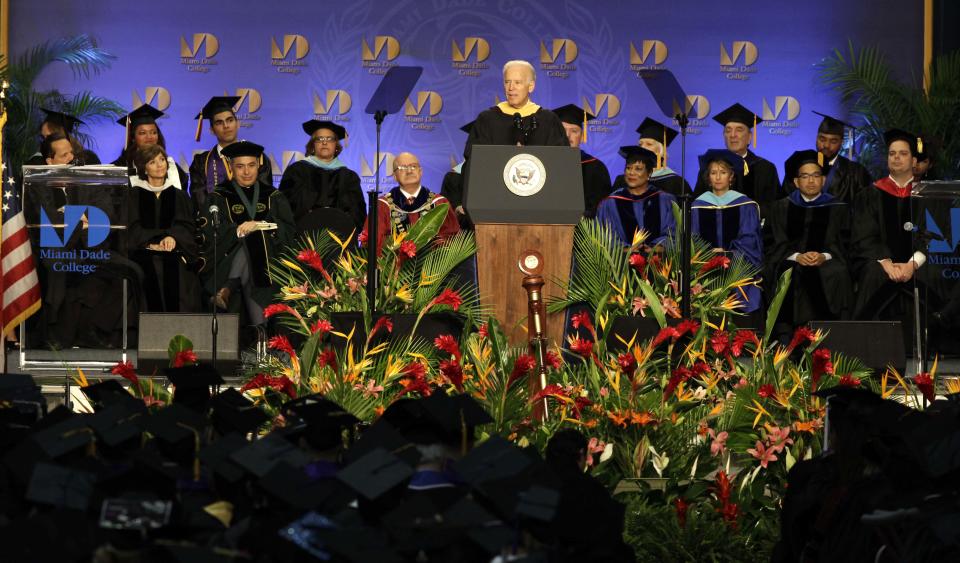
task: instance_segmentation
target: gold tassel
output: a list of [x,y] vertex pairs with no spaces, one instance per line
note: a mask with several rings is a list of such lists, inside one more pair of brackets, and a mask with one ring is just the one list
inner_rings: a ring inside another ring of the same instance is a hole
[[663,131],[662,142],[660,153],[658,156],[658,168],[662,168],[666,167],[666,161],[667,139],[666,130],[664,127]]
[[748,164],[746,160],[744,160],[743,163],[743,175],[746,176],[749,174],[749,169]]
[[128,113],[125,123],[125,141],[124,150],[128,149],[129,144],[130,130],[131,120]]
[[757,147],[757,138],[758,134],[757,127],[757,118],[756,114],[754,114],[753,119],[753,129],[752,127],[753,135],[753,148],[756,149]]
[[198,120],[195,135],[195,141],[198,142],[200,141],[202,132],[203,115],[201,111]]
[[233,517],[234,509],[233,504],[227,501],[217,501],[203,507],[203,511],[220,522],[226,528],[230,526]]
[[922,138],[918,137],[917,140],[917,152],[919,153],[923,153],[924,151],[923,142]]
[[223,155],[220,155],[221,161],[223,162],[226,172],[228,180],[232,180],[232,169],[229,162],[228,161]]
[[583,115],[583,120],[581,136],[581,143],[587,143],[587,130],[588,126],[587,113],[585,109]]
[[817,155],[817,159],[818,165],[822,168],[824,165],[824,158],[823,153],[818,151]]

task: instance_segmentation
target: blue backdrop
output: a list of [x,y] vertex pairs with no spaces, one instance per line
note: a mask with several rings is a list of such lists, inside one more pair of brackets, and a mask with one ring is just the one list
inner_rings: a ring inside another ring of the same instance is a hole
[[[61,68],[43,75],[41,84],[69,93],[86,88],[131,107],[147,101],[168,113],[160,122],[171,153],[185,169],[194,151],[207,149],[215,143],[205,124],[202,142],[194,143],[195,115],[210,95],[243,95],[241,137],[266,145],[278,175],[291,160],[301,157],[306,140],[299,123],[315,117],[339,121],[351,134],[342,158],[370,184],[374,162],[374,125],[363,109],[387,66],[418,64],[426,69],[403,114],[387,118],[383,131],[383,150],[393,154],[406,150],[418,154],[425,168],[425,184],[437,191],[443,174],[459,160],[466,137],[458,128],[502,96],[500,65],[512,58],[529,59],[539,70],[534,100],[548,108],[572,102],[586,105],[600,117],[591,124],[585,149],[604,160],[614,175],[622,169],[616,147],[637,142],[636,127],[646,115],[664,120],[640,76],[652,67],[672,70],[690,97],[695,115],[688,144],[689,157],[722,143],[721,130],[710,116],[737,101],[772,121],[758,128],[759,152],[780,167],[790,151],[812,146],[818,121],[811,109],[845,116],[835,95],[816,83],[814,65],[835,48],[845,49],[848,38],[856,44],[885,43],[902,74],[919,73],[922,43],[922,3],[885,0],[862,2],[811,0],[804,2],[688,0],[684,2],[610,1],[403,0],[335,3],[298,0],[211,2],[176,0],[154,3],[107,0],[83,3],[51,0],[12,3],[10,32],[12,56],[45,39],[87,32],[118,58],[110,70],[83,82]],[[115,158],[123,143],[123,128],[109,122],[91,124],[96,150],[106,162]],[[679,143],[670,152],[670,166],[679,170]],[[695,176],[695,160],[688,158],[686,178]]]

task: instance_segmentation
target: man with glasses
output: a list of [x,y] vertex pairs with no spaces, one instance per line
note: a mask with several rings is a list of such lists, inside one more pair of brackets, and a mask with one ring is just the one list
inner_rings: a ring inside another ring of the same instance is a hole
[[[196,138],[199,142],[202,131],[202,120],[207,119],[212,132],[217,140],[217,144],[209,150],[201,152],[195,155],[189,169],[190,179],[190,192],[195,204],[200,211],[209,193],[218,185],[232,180],[232,173],[222,150],[238,140],[239,123],[234,110],[235,105],[240,101],[240,97],[230,96],[216,96],[211,98],[196,117],[198,120]],[[259,182],[273,186],[272,169],[269,159],[263,159],[259,166],[258,175]]]
[[[441,204],[448,204],[446,215],[437,237],[441,242],[456,234],[460,229],[456,214],[446,198],[429,190],[421,185],[422,170],[418,157],[408,152],[397,154],[393,163],[393,172],[398,185],[378,200],[377,248],[379,253],[387,236],[399,235],[405,232],[417,222],[421,216]],[[366,226],[360,240],[365,244],[369,236]]]
[[825,180],[823,172],[824,154],[813,150],[796,151],[786,162],[785,173],[793,182],[795,189],[788,197],[771,203],[769,216],[773,242],[766,255],[766,279],[770,287],[775,287],[777,279],[789,268],[793,271],[789,293],[783,303],[776,325],[778,335],[790,335],[794,327],[816,320],[831,320],[849,318],[852,298],[852,284],[844,251],[843,234],[848,229],[849,207],[838,198],[823,191]]

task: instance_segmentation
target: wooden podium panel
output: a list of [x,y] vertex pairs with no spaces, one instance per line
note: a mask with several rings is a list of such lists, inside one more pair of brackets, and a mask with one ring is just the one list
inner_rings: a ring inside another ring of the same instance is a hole
[[[482,223],[476,225],[479,288],[482,301],[492,306],[491,312],[502,324],[511,345],[524,347],[527,342],[526,320],[527,314],[527,298],[522,282],[524,276],[518,267],[519,256],[526,250],[536,250],[544,256],[543,276],[547,282],[543,289],[545,302],[552,296],[561,294],[562,289],[552,282],[557,279],[565,280],[569,278],[573,245],[574,225]],[[551,346],[555,344],[563,346],[564,313],[548,314],[546,332]]]

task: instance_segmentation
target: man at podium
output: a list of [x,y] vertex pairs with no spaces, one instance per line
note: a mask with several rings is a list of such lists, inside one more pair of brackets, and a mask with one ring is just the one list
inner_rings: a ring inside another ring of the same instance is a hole
[[483,111],[478,116],[470,132],[463,155],[469,160],[472,145],[559,146],[569,146],[566,134],[559,118],[551,111],[531,102],[530,97],[535,88],[536,82],[535,68],[528,62],[521,60],[510,60],[503,66],[503,76],[505,101]]

